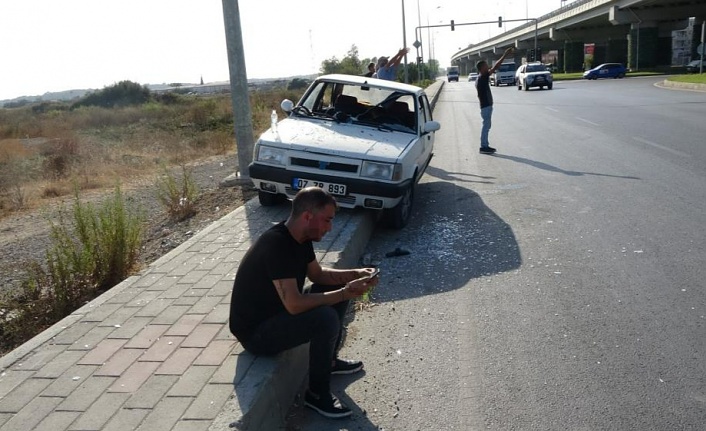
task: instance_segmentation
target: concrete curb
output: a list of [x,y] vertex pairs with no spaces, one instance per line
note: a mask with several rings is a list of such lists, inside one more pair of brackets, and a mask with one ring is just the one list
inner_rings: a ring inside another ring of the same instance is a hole
[[667,79],[658,83],[653,84],[658,87],[663,88],[678,90],[689,91],[706,92],[706,84],[692,83],[687,83],[675,81],[671,81]]

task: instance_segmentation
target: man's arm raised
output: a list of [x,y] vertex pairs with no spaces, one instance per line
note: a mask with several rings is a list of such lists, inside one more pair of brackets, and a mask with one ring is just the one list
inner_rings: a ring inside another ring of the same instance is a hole
[[505,50],[505,51],[499,60],[497,60],[493,66],[489,69],[489,73],[491,74],[495,72],[500,66],[507,56],[514,52],[514,47],[510,47]]

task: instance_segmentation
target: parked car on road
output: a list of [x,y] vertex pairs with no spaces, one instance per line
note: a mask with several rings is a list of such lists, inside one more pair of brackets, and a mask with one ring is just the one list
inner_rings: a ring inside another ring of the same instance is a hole
[[538,87],[542,90],[546,86],[550,91],[553,87],[553,76],[551,72],[547,70],[546,66],[538,62],[536,63],[530,63],[521,65],[517,70],[515,79],[516,81],[518,90],[528,90],[532,87]]
[[686,68],[687,72],[692,73],[698,73],[700,70],[700,65],[703,64],[703,69],[706,70],[706,60],[694,60],[687,64]]
[[468,82],[473,82],[477,80],[479,75],[479,74],[474,72],[470,72],[468,76]]
[[627,71],[626,67],[619,63],[604,63],[584,72],[583,77],[584,79],[593,80],[600,78],[622,78],[626,76]]
[[260,203],[265,206],[274,205],[288,198],[293,198],[298,190],[310,186],[321,187],[333,195],[341,207],[351,208],[360,207],[383,211],[389,225],[396,228],[405,226],[410,218],[416,185],[428,166],[432,156],[435,132],[440,129],[440,124],[433,120],[430,104],[424,90],[415,86],[384,80],[348,75],[324,75],[314,81],[297,104],[285,99],[280,107],[290,115],[259,136],[254,149],[254,159],[249,168],[250,177],[258,190]]

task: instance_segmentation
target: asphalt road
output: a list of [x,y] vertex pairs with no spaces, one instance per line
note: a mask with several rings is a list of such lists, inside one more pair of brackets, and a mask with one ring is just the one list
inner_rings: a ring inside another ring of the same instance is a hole
[[[654,88],[657,77],[632,79],[557,83],[553,90],[520,92],[513,88],[493,88],[496,105],[490,143],[499,150],[495,156],[478,155],[479,109],[472,83],[446,84],[434,114],[443,127],[438,133],[433,162],[416,191],[416,207],[412,223],[400,232],[378,229],[368,247],[372,259],[381,263],[383,280],[373,294],[374,306],[355,314],[342,355],[365,360],[366,374],[335,378],[335,390],[355,411],[352,419],[340,422],[323,420],[304,410],[295,411],[292,427],[307,430],[705,430],[706,421],[706,94]],[[408,256],[386,258],[384,254],[400,246],[411,251]]]

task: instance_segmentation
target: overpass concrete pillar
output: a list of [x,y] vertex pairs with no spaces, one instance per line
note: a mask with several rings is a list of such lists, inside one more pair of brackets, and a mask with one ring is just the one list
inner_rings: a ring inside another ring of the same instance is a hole
[[568,73],[573,72],[578,72],[582,70],[582,66],[584,59],[584,41],[571,41],[573,42],[566,41],[564,47],[564,62],[563,60],[564,71]]
[[615,39],[609,39],[607,43],[606,53],[605,58],[605,62],[618,63],[627,64],[628,60],[628,41],[626,36],[625,38]]
[[658,58],[658,29],[655,23],[644,22],[632,24],[630,32],[628,36],[628,67],[633,70],[636,70],[656,67]]

